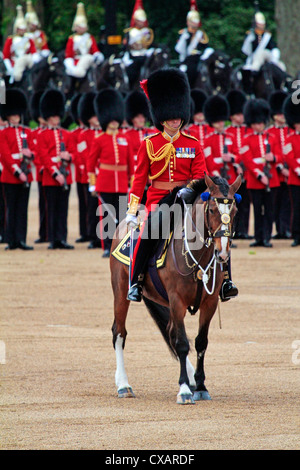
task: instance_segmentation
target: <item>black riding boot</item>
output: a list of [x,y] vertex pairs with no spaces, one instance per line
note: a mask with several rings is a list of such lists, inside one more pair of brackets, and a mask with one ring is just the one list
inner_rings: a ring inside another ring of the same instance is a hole
[[231,278],[231,260],[229,257],[229,261],[226,264],[223,269],[224,273],[224,278],[220,291],[220,298],[222,302],[228,301],[232,298],[236,297],[238,294],[238,289],[232,281]]
[[133,273],[131,279],[131,286],[129,290],[128,289],[127,300],[137,302],[141,302],[142,298],[142,287],[144,278],[144,274],[146,270],[149,259],[152,251],[153,245],[153,240],[145,238],[142,236],[136,257],[135,262]]

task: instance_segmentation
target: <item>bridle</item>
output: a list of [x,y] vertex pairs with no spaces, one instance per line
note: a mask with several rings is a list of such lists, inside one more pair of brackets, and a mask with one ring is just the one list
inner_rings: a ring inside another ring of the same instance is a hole
[[[236,202],[235,199],[224,197],[209,197],[205,204],[205,211],[204,209],[205,216],[205,220],[209,236],[212,239],[222,237],[232,238],[234,234],[232,231],[232,225],[230,216]],[[214,201],[219,212],[221,218],[221,222],[215,231],[212,231],[210,224],[209,217],[209,201]],[[228,212],[223,212],[219,204],[222,204],[229,207]],[[223,224],[226,228],[221,230]]]

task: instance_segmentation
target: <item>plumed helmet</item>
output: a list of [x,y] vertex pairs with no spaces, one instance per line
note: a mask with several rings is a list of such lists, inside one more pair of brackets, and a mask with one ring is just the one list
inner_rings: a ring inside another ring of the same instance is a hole
[[204,108],[203,109],[206,121],[210,125],[216,122],[229,120],[229,106],[228,102],[224,96],[220,95],[213,95],[208,98],[204,104]]
[[190,104],[190,86],[186,74],[178,69],[174,68],[167,68],[158,70],[149,75],[148,80],[143,82],[143,87],[144,91],[148,97],[150,104],[150,111],[154,125],[158,130],[162,131],[163,127],[162,123],[168,120],[181,118],[182,122],[182,127],[189,122],[191,105]]
[[41,97],[40,104],[40,108],[41,116],[45,119],[55,116],[59,116],[62,120],[65,113],[65,99],[64,95],[61,91],[53,89],[48,89],[50,90],[45,91]]
[[26,14],[25,15],[25,19],[28,25],[29,24],[33,24],[39,26],[40,24],[38,17],[33,7],[32,2],[31,0],[27,0],[26,4],[27,8]]
[[13,27],[13,33],[15,34],[18,28],[19,29],[27,29],[27,26],[23,11],[21,4],[16,6],[17,14]]
[[288,96],[287,96],[283,104],[283,110],[286,120],[287,123],[289,127],[294,128],[294,125],[300,123],[300,103],[296,104],[298,103],[293,99],[293,94],[292,94]]
[[124,120],[125,116],[125,108],[123,98],[120,92],[112,88],[107,88],[102,90],[97,93],[94,99],[94,105],[95,111],[102,129],[105,133],[107,127],[109,123],[115,120],[121,125]]
[[271,115],[272,117],[277,114],[282,114],[283,112],[283,104],[288,95],[289,94],[281,90],[278,90],[270,94],[269,101],[269,103],[271,111]]
[[11,88],[6,90],[6,103],[1,106],[1,116],[3,120],[6,120],[8,116],[17,115],[24,117],[27,110],[27,99],[25,93],[21,89],[17,88]]
[[136,19],[137,20],[145,24],[144,25],[144,26],[148,26],[147,16],[143,5],[143,1],[141,0],[136,0],[134,6],[132,15],[130,25],[132,28],[135,24]]
[[244,109],[244,114],[245,122],[248,127],[252,124],[259,123],[263,123],[267,124],[270,118],[270,109],[269,105],[267,101],[263,99],[258,99],[254,98],[256,99],[251,99],[246,102]]
[[203,90],[195,88],[191,90],[191,98],[193,99],[194,103],[194,114],[196,114],[202,112],[203,112],[203,110],[204,104],[208,96],[207,95]]
[[40,101],[44,91],[43,90],[39,90],[41,91],[34,92],[31,97],[29,103],[30,116],[34,121],[38,121],[38,118],[41,117],[40,110]]
[[247,98],[244,92],[240,90],[231,90],[227,93],[226,98],[228,102],[230,110],[230,116],[237,114],[243,113],[243,111]]
[[76,26],[79,26],[83,28],[87,28],[88,26],[87,18],[86,16],[84,4],[81,2],[77,4],[77,9],[75,17],[73,21],[72,28],[73,32],[75,30]]
[[197,3],[196,0],[191,0],[190,3],[190,9],[187,15],[187,21],[190,21],[196,25],[200,26],[201,22],[200,14],[197,7]]
[[84,93],[81,97],[78,103],[78,116],[85,126],[89,126],[89,119],[96,115],[95,109],[94,106],[94,101],[96,94],[97,93],[92,91],[90,92]]
[[150,115],[148,101],[144,93],[138,90],[134,90],[127,95],[125,102],[125,117],[127,122],[132,126],[132,121],[138,114],[142,114],[148,121],[150,119]]

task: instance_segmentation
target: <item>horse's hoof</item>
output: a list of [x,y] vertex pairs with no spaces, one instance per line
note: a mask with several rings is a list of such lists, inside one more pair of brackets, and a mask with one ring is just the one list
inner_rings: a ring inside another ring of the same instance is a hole
[[133,392],[131,387],[124,387],[126,388],[119,389],[118,392],[118,398],[135,398],[135,396]]
[[195,391],[193,395],[194,400],[196,401],[211,400],[211,398],[208,392],[209,391]]
[[193,394],[178,394],[177,397],[177,404],[184,405],[195,404],[194,397],[193,399]]

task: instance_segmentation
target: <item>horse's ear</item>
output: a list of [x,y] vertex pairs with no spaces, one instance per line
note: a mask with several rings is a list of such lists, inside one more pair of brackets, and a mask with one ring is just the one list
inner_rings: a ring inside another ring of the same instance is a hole
[[234,192],[232,193],[235,194],[237,192],[242,182],[242,176],[240,175],[238,175],[235,181],[230,186],[230,191]]
[[205,182],[207,186],[211,193],[216,187],[216,185],[213,181],[208,175],[206,172],[204,174]]

